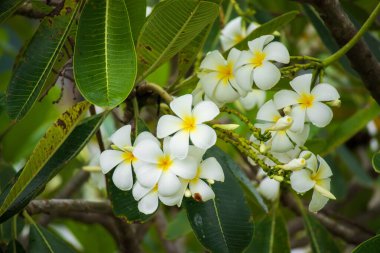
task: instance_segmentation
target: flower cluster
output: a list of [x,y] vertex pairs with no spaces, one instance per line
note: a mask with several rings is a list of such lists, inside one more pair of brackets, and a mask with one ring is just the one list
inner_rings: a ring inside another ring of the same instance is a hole
[[[149,132],[142,132],[136,138],[135,142],[131,145],[131,126],[127,125],[116,131],[111,137],[113,150],[105,150],[100,157],[100,163],[103,173],[108,173],[111,169],[115,168],[112,178],[113,182],[119,189],[127,191],[132,189],[132,193],[138,204],[138,209],[145,214],[152,214],[158,207],[159,200],[164,204],[169,206],[180,205],[184,196],[192,197],[198,201],[206,201],[216,197],[210,186],[215,181],[224,181],[224,174],[222,168],[216,159],[212,157],[203,160],[203,156],[208,148],[214,145],[216,141],[216,132],[204,122],[212,120],[219,114],[219,109],[213,102],[203,101],[192,107],[193,97],[189,94],[174,99],[169,106],[176,116],[170,115],[164,115],[159,119],[157,127],[157,137],[163,139],[162,143]],[[133,171],[137,182],[133,183]]]

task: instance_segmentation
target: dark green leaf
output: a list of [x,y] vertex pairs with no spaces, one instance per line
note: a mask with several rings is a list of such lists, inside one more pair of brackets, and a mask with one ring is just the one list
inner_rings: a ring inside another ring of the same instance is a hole
[[189,221],[199,241],[208,249],[214,252],[241,252],[247,247],[251,240],[253,232],[253,222],[250,210],[244,197],[244,193],[236,180],[231,173],[230,163],[227,158],[227,155],[215,146],[206,152],[206,157],[215,157],[221,165],[224,171],[226,181],[213,183],[212,188],[216,195],[215,199],[202,203],[197,202],[192,199],[185,199],[184,201],[188,216]]
[[374,169],[377,173],[380,173],[380,153],[379,151],[375,153],[372,158],[372,165]]
[[142,80],[156,69],[162,64],[179,52],[183,48],[203,30],[207,26],[214,21],[219,12],[219,6],[215,3],[206,1],[190,0],[167,0],[156,5],[153,11],[149,16],[142,29],[137,45],[137,52],[139,64],[139,69],[138,80]]
[[54,253],[75,253],[75,250],[73,249],[62,240],[43,227],[34,224],[30,229],[30,233],[29,248],[28,252],[33,253],[41,253],[45,252]]
[[285,221],[278,209],[274,208],[269,215],[262,220],[256,224],[253,239],[246,252],[274,253],[283,253],[290,252],[290,248],[288,234]]
[[[30,200],[37,196],[39,193],[52,178],[59,173],[64,166],[71,160],[76,157],[83,148],[95,133],[103,121],[107,113],[103,113],[86,119],[76,127],[64,142],[49,160],[32,180],[26,188],[21,192],[17,198],[8,209],[0,218],[0,222],[7,219],[18,212],[28,204]],[[3,202],[10,190],[12,184],[10,184],[5,192],[0,195],[0,202]]]
[[24,253],[25,251],[22,245],[16,240],[12,240],[8,245],[6,251],[5,249],[5,253]]
[[7,92],[7,108],[9,116],[13,119],[22,119],[36,101],[53,66],[65,41],[80,5],[76,0],[67,0],[59,16],[44,18],[39,27],[21,57],[13,73]]
[[0,23],[4,22],[8,17],[12,15],[14,11],[18,8],[20,4],[21,4],[26,0],[2,0],[0,3]]
[[146,1],[138,0],[124,0],[127,8],[130,22],[130,25],[132,33],[133,38],[135,42],[137,41],[141,28],[143,25],[145,20],[146,14]]
[[56,153],[59,148],[64,142],[78,123],[89,107],[89,103],[85,102],[82,102],[77,104],[61,115],[54,125],[50,127],[43,138],[38,143],[14,185],[11,188],[0,206],[0,216],[2,216],[14,203],[22,193],[41,171],[44,167]]
[[80,17],[76,38],[73,66],[75,75],[76,83],[82,95],[90,102],[100,106],[115,107],[126,99],[134,85],[137,70],[136,67],[136,56],[127,9],[124,0],[103,1],[95,0],[88,0]]
[[362,243],[358,246],[351,252],[355,253],[375,253],[379,251],[380,247],[380,235],[377,235],[373,237]]
[[169,222],[165,233],[165,237],[169,240],[174,240],[185,236],[191,232],[192,230],[188,220],[187,217],[186,211],[184,209],[182,210],[176,214],[175,218]]

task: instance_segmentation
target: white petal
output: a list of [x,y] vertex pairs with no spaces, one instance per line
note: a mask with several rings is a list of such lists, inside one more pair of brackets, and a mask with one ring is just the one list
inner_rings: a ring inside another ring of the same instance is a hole
[[116,150],[106,150],[102,152],[99,159],[101,169],[102,169],[103,174],[105,174],[107,173],[117,165],[124,160],[123,155],[124,152]]
[[178,191],[173,195],[169,196],[165,196],[159,195],[159,200],[160,198],[161,202],[168,206],[175,206],[173,205],[181,206],[182,200],[188,184],[188,180],[180,180],[181,182],[181,187],[179,191]]
[[179,131],[171,138],[170,143],[170,153],[175,157],[182,159],[186,157],[188,153],[189,143],[189,132],[184,130],[180,130],[182,131]]
[[239,57],[236,62],[234,66],[234,70],[236,71],[239,68],[246,65],[253,65],[251,64],[251,60],[254,56],[254,54],[250,51],[241,51]]
[[309,211],[312,212],[317,212],[323,208],[327,203],[329,199],[318,192],[319,191],[314,190],[313,193],[311,201],[309,204]]
[[192,112],[194,118],[195,116],[196,120],[196,124],[200,124],[204,122],[213,120],[220,112],[218,107],[213,102],[209,101],[205,101],[201,102],[195,106]]
[[215,88],[213,96],[211,96],[211,98],[215,98],[216,100],[224,103],[228,103],[233,102],[238,99],[240,95],[239,94],[233,87],[231,84],[232,83],[223,84],[223,82],[220,82]]
[[158,194],[156,191],[152,191],[142,198],[138,203],[138,207],[139,211],[147,215],[150,214],[154,213],[157,210],[158,206]]
[[137,201],[141,199],[143,197],[152,190],[150,189],[152,188],[148,188],[144,187],[137,181],[134,185],[132,190],[132,194],[135,200]]
[[261,25],[255,22],[252,23],[248,26],[246,33],[247,33],[248,36],[252,31],[253,31]]
[[130,163],[123,162],[117,166],[112,176],[113,183],[114,183],[116,187],[124,191],[127,191],[131,189],[133,185],[132,167]]
[[297,133],[290,130],[286,131],[287,134],[289,138],[299,146],[300,146],[304,145],[309,135],[310,129],[309,125],[305,125],[302,131]]
[[165,196],[169,196],[175,194],[180,189],[181,185],[181,184],[178,178],[175,174],[170,171],[167,171],[163,172],[158,182],[158,191],[160,195]]
[[303,193],[309,190],[314,187],[315,183],[310,177],[311,177],[311,173],[309,170],[303,169],[301,170],[292,172],[291,176],[290,177],[291,185],[294,190],[299,193]]
[[311,170],[311,171],[316,172],[318,167],[317,157],[309,151],[303,151],[302,153],[301,151],[300,157],[304,157],[307,153],[311,153],[311,155],[306,161],[306,167]]
[[150,140],[144,140],[140,142],[139,142],[133,150],[133,155],[139,159],[139,160],[150,163],[157,163],[158,156],[159,157],[163,155],[162,149],[161,151],[159,144],[157,146],[157,142]]
[[130,136],[131,132],[131,125],[125,125],[116,131],[110,138],[110,139],[118,148],[122,149],[128,146],[131,146],[131,140]]
[[213,72],[202,75],[199,82],[200,82],[204,90],[205,94],[209,97],[213,97],[215,92],[215,90],[218,85],[221,81],[217,72]]
[[163,138],[168,136],[176,132],[182,128],[182,126],[183,120],[178,117],[171,115],[163,115],[159,120],[157,124],[157,137],[159,138]]
[[196,159],[190,156],[189,156],[184,159],[180,160],[181,159],[174,159],[171,167],[170,170],[172,172],[176,175],[184,179],[192,179],[196,176],[197,168],[198,164]]
[[290,59],[289,53],[287,49],[282,43],[278,42],[272,42],[265,46],[265,47],[263,51],[266,55],[266,60],[271,60],[282,63],[286,64],[289,63]]
[[144,187],[148,188],[152,188],[156,185],[159,180],[162,173],[162,170],[158,169],[156,166],[151,165],[147,165],[142,167],[135,171],[136,173],[136,177],[139,183]]
[[248,42],[248,45],[251,51],[254,52],[258,51],[262,52],[265,45],[267,44],[274,39],[274,36],[272,35],[264,35],[260,37],[255,39],[252,41]]
[[281,117],[280,113],[277,110],[273,101],[274,100],[269,100],[260,108],[257,114],[257,119],[260,120],[270,122],[274,122],[275,120],[276,119]]
[[[247,93],[247,91],[243,90],[237,82],[235,77],[228,80],[228,81],[230,85],[234,90],[236,92],[241,96],[245,96]],[[235,101],[237,98],[234,100]]]
[[275,133],[272,138],[272,145],[271,150],[274,152],[285,152],[290,150],[294,148],[294,146],[292,142],[290,141],[288,136],[287,136],[285,131],[279,131]]
[[323,83],[316,85],[311,92],[312,95],[314,95],[315,101],[331,101],[336,100],[340,98],[340,96],[338,92],[334,87],[329,84]]
[[221,34],[228,36],[234,36],[242,33],[242,18],[240,17],[238,17],[231,20],[226,24],[221,32]]
[[139,134],[135,140],[134,145],[135,146],[141,142],[145,140],[149,140],[154,142],[159,146],[161,145],[158,139],[151,133],[147,131],[144,131]]
[[291,87],[299,94],[310,94],[310,90],[312,78],[312,74],[305,74],[298,76],[291,81],[290,82]]
[[293,107],[292,108],[290,115],[293,119],[293,123],[290,129],[291,131],[295,132],[299,132],[303,131],[305,123],[306,109],[298,105]]
[[197,125],[196,129],[190,133],[190,138],[192,142],[195,146],[200,148],[203,149],[207,149],[214,145],[216,142],[217,137],[216,136],[215,130],[210,127],[210,126],[202,124],[198,125]]
[[325,179],[331,177],[333,174],[330,167],[324,159],[318,155],[317,158],[319,162],[318,175],[318,179]]
[[310,122],[311,122],[318,127],[324,127],[328,125],[331,121],[333,117],[333,113],[331,109],[326,105],[320,102],[314,102],[312,106],[312,107],[307,108],[306,113]]
[[260,183],[258,189],[257,189],[259,193],[267,199],[273,201],[275,200],[279,197],[280,183],[277,181],[268,177],[265,177]]
[[199,164],[202,160],[204,153],[205,155],[206,150],[204,149],[199,148],[192,145],[189,146],[188,156],[190,156],[196,160],[197,164]]
[[227,62],[230,63],[235,64],[240,56],[241,52],[241,51],[235,48],[232,48],[229,53],[227,58]]
[[270,89],[277,84],[280,79],[281,75],[280,70],[273,64],[267,61],[266,61],[261,65],[263,66],[257,67],[255,68],[253,74],[253,79],[257,87],[263,90],[267,90]]
[[234,46],[235,44],[235,40],[231,38],[230,37],[225,35],[221,35],[220,38],[223,51],[225,51]]
[[200,179],[199,179],[194,182],[195,181],[190,181],[189,186],[190,192],[191,190],[192,195],[195,200],[204,202],[209,200],[215,198],[215,195],[213,191],[209,185],[202,180]]
[[253,72],[254,68],[253,65],[248,64],[240,67],[236,69],[234,73],[235,77],[235,79],[240,88],[245,91],[248,92],[252,89],[253,81]]
[[202,62],[201,61],[200,68],[203,69],[213,70],[217,71],[220,66],[224,66],[226,65],[226,61],[225,60],[219,51],[215,50],[216,51],[209,52],[205,57]]
[[192,99],[193,99],[191,94],[187,94],[176,98],[171,102],[170,103],[170,107],[177,116],[178,116],[182,119],[191,115],[192,103]]
[[240,100],[241,103],[243,107],[247,110],[249,110],[256,106],[259,107],[263,105],[265,101],[266,97],[266,92],[258,89],[254,89],[250,92],[248,92],[248,93],[245,97],[241,97]]
[[212,180],[224,182],[224,173],[222,168],[218,161],[213,157],[209,157],[201,163],[200,168],[200,172],[199,177],[205,179],[212,179]]
[[288,106],[298,104],[298,100],[300,96],[295,92],[290,90],[281,90],[275,94],[273,99],[276,106],[276,108],[280,109]]

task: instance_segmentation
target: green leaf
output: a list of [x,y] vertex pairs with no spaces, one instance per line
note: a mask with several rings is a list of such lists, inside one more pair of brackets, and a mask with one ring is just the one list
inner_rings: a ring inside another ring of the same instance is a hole
[[5,251],[5,253],[24,253],[25,251],[22,245],[16,240],[12,240],[8,245]]
[[[7,210],[0,218],[0,222],[9,218],[17,213],[27,205],[29,201],[36,197],[39,193],[52,178],[60,172],[65,165],[79,154],[79,153],[88,142],[98,129],[108,113],[105,113],[96,115],[86,119],[74,129],[64,142],[44,166],[19,195],[17,198]],[[5,191],[0,196],[0,202],[3,202],[12,187],[13,183],[11,183]],[[20,175],[21,171],[17,174]]]
[[75,253],[74,249],[72,249],[69,245],[46,229],[36,224],[33,224],[30,229],[30,233],[29,248],[28,253],[39,253],[43,252],[56,253]]
[[283,253],[290,252],[290,248],[288,234],[286,226],[284,219],[275,206],[271,213],[262,220],[256,224],[255,229],[254,235],[251,243],[246,251],[247,252],[273,253]]
[[[263,24],[253,31],[243,40],[233,47],[242,50],[246,50],[248,47],[248,42],[263,35],[270,34],[274,32],[281,27],[293,20],[299,13],[298,11],[291,11],[273,19],[268,22]],[[224,53],[224,56],[228,54],[229,50]]]
[[169,222],[167,228],[165,232],[165,237],[169,240],[175,240],[181,237],[183,237],[190,233],[192,230],[188,220],[187,217],[186,211],[184,209],[182,210],[176,214],[175,218]]
[[142,26],[143,26],[146,16],[146,1],[126,0],[124,0],[127,8],[130,22],[130,25],[134,42],[136,42],[138,38]]
[[191,198],[184,201],[188,216],[189,221],[198,239],[205,247],[211,251],[220,253],[225,252],[241,252],[247,247],[251,240],[253,233],[253,222],[250,210],[244,197],[244,193],[236,180],[231,173],[230,163],[227,159],[227,154],[223,153],[220,149],[213,147],[206,152],[205,157],[215,157],[222,166],[225,176],[225,181],[213,183],[212,188],[216,195],[215,199],[203,203],[197,202]]
[[375,153],[372,158],[372,165],[374,169],[377,173],[380,173],[380,151],[379,151]]
[[139,69],[138,80],[142,80],[156,69],[162,64],[175,55],[200,33],[203,29],[214,21],[219,12],[219,5],[215,3],[207,1],[191,0],[167,0],[156,5],[152,12],[149,16],[142,29],[137,45],[137,52],[139,64]]
[[2,216],[5,212],[14,202],[49,161],[73,130],[81,118],[85,113],[89,107],[89,103],[85,102],[82,102],[77,104],[61,115],[54,125],[50,127],[43,138],[38,143],[17,180],[10,190],[8,195],[5,198],[0,208],[0,216]]
[[4,22],[4,21],[12,15],[14,11],[18,8],[20,4],[21,4],[26,0],[2,0],[0,3],[0,23]]
[[374,253],[379,251],[380,245],[380,235],[377,235],[369,239],[362,243],[353,250],[352,253],[369,253],[373,252]]
[[70,30],[72,24],[80,5],[76,0],[67,0],[59,16],[44,18],[37,31],[32,38],[15,67],[7,92],[7,108],[9,116],[13,119],[20,120],[28,112],[36,101],[55,62]]
[[76,38],[73,64],[76,83],[81,93],[88,101],[99,106],[114,107],[124,101],[131,91],[134,85],[136,74],[136,57],[128,13],[124,0],[103,1],[95,0],[88,0],[80,17]]

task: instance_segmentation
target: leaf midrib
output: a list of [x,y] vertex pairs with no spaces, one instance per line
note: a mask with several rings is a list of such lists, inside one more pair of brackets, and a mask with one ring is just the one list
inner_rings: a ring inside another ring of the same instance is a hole
[[33,224],[37,232],[41,237],[43,241],[46,245],[51,253],[54,253],[54,251],[49,243],[47,239],[43,234],[41,230],[39,228],[37,224]]
[[271,229],[269,244],[269,253],[272,253],[273,252],[274,238],[275,231],[276,219],[276,214],[274,211],[272,220],[271,225]]
[[109,86],[109,82],[108,63],[108,16],[109,2],[110,1],[106,0],[105,19],[105,55],[104,53],[105,59],[105,66],[106,84],[106,94],[107,104],[110,104],[110,94],[109,90],[110,90]]
[[312,225],[310,223],[309,218],[305,212],[304,214],[304,220],[308,228],[309,234],[317,252],[320,253],[321,253],[321,251],[319,247],[317,239],[316,239],[312,229]]
[[218,224],[220,228],[222,236],[224,243],[226,246],[226,248],[229,248],[225,237],[224,235],[224,231],[221,223],[218,211],[218,208],[217,208],[215,199],[212,199],[215,210],[216,218],[217,218]]

